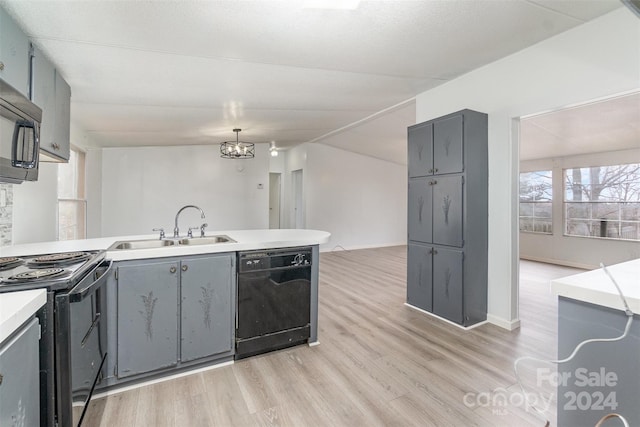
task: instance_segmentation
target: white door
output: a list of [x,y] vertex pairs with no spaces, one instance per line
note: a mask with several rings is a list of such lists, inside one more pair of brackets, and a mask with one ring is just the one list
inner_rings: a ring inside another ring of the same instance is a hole
[[269,173],[269,229],[280,229],[280,222],[281,178],[281,173]]
[[293,215],[294,221],[294,228],[301,229],[305,227],[304,220],[303,186],[303,169],[292,171],[293,195],[293,202],[294,211]]

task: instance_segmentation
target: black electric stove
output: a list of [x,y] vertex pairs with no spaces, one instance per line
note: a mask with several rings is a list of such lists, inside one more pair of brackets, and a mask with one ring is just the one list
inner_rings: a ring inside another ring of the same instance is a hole
[[106,303],[105,290],[111,263],[105,260],[106,251],[87,251],[0,258],[0,293],[44,288],[47,292],[47,303],[36,313],[41,325],[40,356],[40,391],[41,426],[80,426],[84,417],[94,405],[90,405],[95,385],[99,382],[106,357]]
[[21,257],[0,257],[0,293],[44,288],[51,291],[61,291],[71,289],[89,272],[105,259],[105,251],[88,251],[84,252],[71,252]]

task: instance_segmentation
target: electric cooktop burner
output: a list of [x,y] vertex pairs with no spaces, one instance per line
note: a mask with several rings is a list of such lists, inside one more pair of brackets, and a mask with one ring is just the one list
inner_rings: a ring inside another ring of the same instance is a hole
[[59,266],[74,264],[84,261],[90,258],[91,254],[84,252],[71,252],[67,253],[60,253],[40,256],[29,261],[28,265],[31,267],[42,267],[40,268]]
[[30,270],[22,273],[17,274],[6,279],[8,281],[34,281],[48,279],[57,277],[63,275],[67,273],[67,271],[61,268],[51,268],[47,269]]
[[2,257],[4,258],[0,258],[0,271],[11,269],[23,263],[23,260],[19,258],[15,257]]

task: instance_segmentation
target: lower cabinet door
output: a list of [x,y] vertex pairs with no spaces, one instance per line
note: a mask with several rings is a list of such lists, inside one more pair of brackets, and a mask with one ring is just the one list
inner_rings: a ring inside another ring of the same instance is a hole
[[151,262],[118,267],[118,350],[117,371],[120,378],[176,365],[178,357],[178,318],[179,262]]
[[407,290],[407,303],[415,307],[428,311],[432,311],[432,247],[413,244],[408,244],[408,253]]
[[203,258],[183,259],[181,263],[181,361],[183,362],[231,351],[233,347],[232,312],[232,255],[222,255]]
[[439,247],[434,249],[433,256],[433,313],[456,323],[462,324],[463,320],[463,252],[459,250],[445,249]]
[[37,319],[33,319],[18,335],[0,348],[0,426],[40,426],[39,347],[39,324]]

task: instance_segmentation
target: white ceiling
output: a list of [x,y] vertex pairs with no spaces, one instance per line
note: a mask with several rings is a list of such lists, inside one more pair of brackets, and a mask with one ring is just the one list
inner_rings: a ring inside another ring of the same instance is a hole
[[547,113],[532,116],[521,120],[520,137],[520,159],[525,160],[569,156],[573,155],[640,148],[640,92]]
[[276,141],[277,146],[285,148],[310,140],[406,164],[406,126],[415,122],[414,106],[410,101],[416,94],[622,6],[619,0],[492,0],[362,1],[356,10],[303,9],[304,1],[140,1],[0,0],[0,4],[17,20],[38,47],[52,59],[72,88],[72,119],[98,146],[120,146],[210,144],[234,138],[233,127],[242,128],[241,139],[253,142]]

